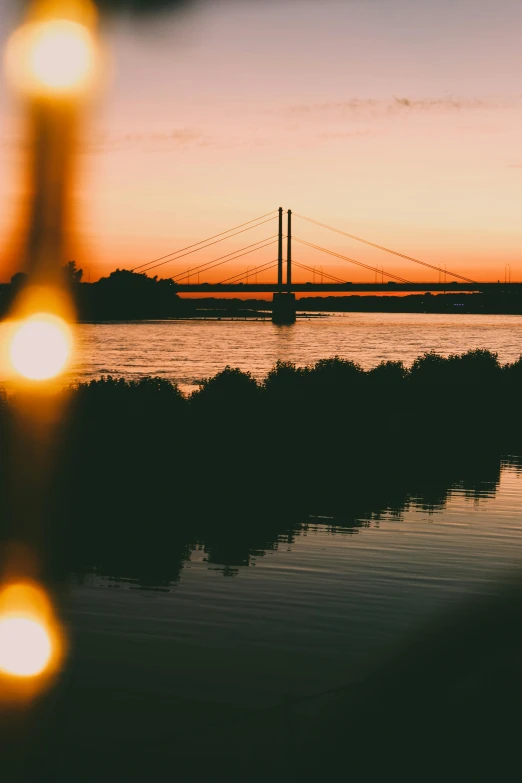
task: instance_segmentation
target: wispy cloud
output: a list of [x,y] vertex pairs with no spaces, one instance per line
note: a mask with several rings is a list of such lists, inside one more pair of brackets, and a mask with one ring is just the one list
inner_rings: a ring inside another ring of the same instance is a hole
[[269,146],[275,142],[273,134],[270,130],[261,125],[254,128],[237,126],[221,128],[213,125],[212,132],[206,133],[202,130],[196,130],[192,128],[180,128],[169,131],[162,131],[112,132],[100,131],[93,133],[82,141],[80,149],[85,154],[106,154],[130,151],[134,153],[145,152],[168,152],[172,150],[179,150],[197,148],[231,149],[242,148],[256,148]]
[[347,139],[361,137],[371,135],[373,131],[367,130],[362,130],[358,131],[322,132],[317,134],[317,138],[326,140],[343,139]]
[[153,132],[149,131],[139,132],[110,132],[100,131],[94,132],[82,141],[81,148],[84,153],[100,153],[132,149],[140,149],[144,151],[159,151],[174,147],[180,147],[188,145],[195,145],[203,146],[209,143],[202,132],[189,128],[178,128],[170,131]]
[[354,98],[342,101],[301,104],[296,104],[287,108],[287,114],[299,116],[314,115],[344,115],[348,114],[383,115],[398,114],[406,112],[440,112],[484,109],[507,108],[510,104],[505,102],[477,99],[467,99],[456,97],[446,96],[439,98],[426,98],[422,99],[396,96],[389,100],[382,100],[367,98]]
[[502,105],[497,102],[487,101],[479,99],[467,99],[447,97],[440,98],[418,99],[410,99],[406,97],[400,97],[394,96],[393,100],[387,105],[387,110],[392,112],[404,110],[421,111],[458,111],[465,110],[498,108]]

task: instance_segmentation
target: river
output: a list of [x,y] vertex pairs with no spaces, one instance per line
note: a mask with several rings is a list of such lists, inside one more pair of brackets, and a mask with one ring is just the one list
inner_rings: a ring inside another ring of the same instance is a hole
[[[480,468],[474,467],[448,487],[436,476],[425,477],[433,491],[430,502],[412,492],[404,505],[349,522],[318,517],[304,519],[290,533],[284,529],[261,547],[248,547],[248,535],[237,528],[237,539],[220,541],[217,529],[212,544],[201,539],[172,554],[172,581],[158,578],[147,546],[146,583],[131,572],[93,570],[73,575],[63,605],[73,651],[55,712],[66,779],[78,778],[77,758],[82,758],[83,780],[97,779],[101,764],[113,780],[169,779],[184,764],[180,779],[206,780],[227,768],[226,779],[293,780],[296,767],[330,730],[332,715],[351,716],[352,689],[427,626],[461,606],[466,630],[468,601],[485,601],[518,569],[522,556],[522,461],[517,455],[491,455]],[[110,374],[134,379],[149,373],[171,379],[187,391],[228,364],[264,377],[278,359],[305,364],[336,354],[369,367],[389,358],[410,363],[421,353],[432,350],[445,354],[483,347],[497,352],[502,363],[515,360],[522,352],[522,317],[462,315],[347,314],[299,321],[291,328],[260,321],[188,321],[79,325],[80,348],[68,380],[78,381]],[[480,622],[471,642],[434,635],[437,654],[450,673],[454,646],[464,651],[467,669],[472,670],[493,637]],[[458,421],[451,420],[451,438],[458,429]],[[234,503],[232,476],[229,503]],[[180,491],[173,476],[172,492]]]
[[522,316],[361,313],[329,314],[323,318],[301,318],[293,326],[277,326],[268,321],[176,321],[96,324],[83,324],[78,327],[79,349],[68,377],[70,381],[86,380],[109,374],[135,379],[147,375],[157,375],[175,381],[185,392],[194,389],[202,378],[210,377],[228,365],[253,373],[259,379],[264,377],[277,360],[289,361],[304,365],[336,355],[353,360],[367,369],[384,360],[401,360],[407,365],[425,351],[434,350],[444,355],[476,348],[485,348],[497,352],[502,362],[512,361],[522,355]]
[[[484,622],[484,632],[470,631],[466,601],[485,601],[518,568],[522,557],[522,462],[516,458],[506,458],[488,471],[451,486],[446,500],[429,505],[414,496],[404,510],[389,510],[346,527],[331,519],[311,518],[293,535],[282,534],[269,549],[251,551],[247,564],[235,561],[234,541],[216,559],[204,545],[194,547],[179,576],[169,584],[143,586],[126,574],[84,574],[74,580],[65,606],[75,653],[68,673],[61,711],[60,736],[65,746],[95,774],[100,759],[110,758],[116,770],[138,765],[154,770],[198,760],[192,779],[203,780],[221,765],[232,766],[228,780],[254,757],[275,780],[301,780],[281,774],[319,744],[333,714],[351,718],[352,689],[370,672],[384,666],[391,655],[428,624],[462,606],[464,642],[435,633],[436,660],[453,671],[452,652],[455,646],[464,650],[467,672],[478,667],[491,638]],[[431,663],[426,679],[437,664]]]

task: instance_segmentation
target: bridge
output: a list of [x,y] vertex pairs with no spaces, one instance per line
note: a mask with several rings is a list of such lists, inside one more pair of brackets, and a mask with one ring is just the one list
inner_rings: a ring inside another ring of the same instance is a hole
[[[292,283],[291,290],[296,293],[350,293],[369,292],[382,293],[409,292],[413,293],[436,292],[450,293],[457,292],[482,292],[480,293],[507,291],[522,293],[522,283],[471,283],[467,284],[458,282],[440,283],[425,282],[421,283],[398,283],[390,282],[382,284],[378,283],[315,283],[308,282],[304,283]],[[219,293],[278,293],[280,289],[277,284],[211,283],[200,283],[198,284],[177,284],[177,290],[181,293]]]
[[[282,324],[293,323],[296,318],[296,293],[408,293],[439,292],[522,293],[522,283],[512,283],[509,263],[505,265],[504,282],[479,282],[441,266],[424,261],[299,214],[287,210],[286,235],[284,231],[284,211],[281,207],[276,210],[136,267],[131,270],[145,273],[168,264],[176,263],[195,253],[271,223],[277,220],[277,233],[218,257],[171,275],[180,293],[237,293],[242,294],[273,293],[273,322]],[[299,220],[423,267],[438,273],[438,281],[416,282],[408,280],[381,266],[375,266],[296,236],[292,233],[292,222],[297,216]],[[367,282],[352,282],[313,266],[293,259],[294,243],[320,253],[322,258],[341,260],[353,266],[365,269],[374,275],[374,280]],[[216,282],[200,282],[200,275],[277,244],[277,258],[260,264]],[[277,269],[277,279],[272,282],[258,282],[257,277]],[[312,281],[296,282],[293,276],[296,269],[313,277]],[[284,240],[286,240],[286,258],[284,258]]]

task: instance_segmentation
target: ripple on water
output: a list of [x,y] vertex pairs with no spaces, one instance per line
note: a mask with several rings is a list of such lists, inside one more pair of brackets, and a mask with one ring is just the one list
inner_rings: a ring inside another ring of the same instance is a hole
[[76,362],[69,375],[70,380],[84,380],[107,374],[136,378],[148,374],[158,375],[177,382],[186,390],[196,387],[202,378],[209,377],[229,365],[251,372],[258,378],[263,378],[278,359],[303,365],[336,355],[351,359],[368,369],[384,360],[403,360],[407,365],[425,351],[434,350],[445,355],[477,348],[485,348],[497,352],[502,362],[513,361],[522,353],[522,316],[352,313],[347,315],[332,315],[327,318],[300,321],[292,327],[282,327],[261,321],[177,321],[101,324],[83,324],[79,326],[79,349]]

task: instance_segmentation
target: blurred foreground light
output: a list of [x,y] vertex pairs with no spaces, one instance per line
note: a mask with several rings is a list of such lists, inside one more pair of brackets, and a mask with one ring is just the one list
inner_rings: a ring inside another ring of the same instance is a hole
[[36,620],[23,617],[12,616],[0,619],[0,670],[6,674],[21,677],[32,677],[41,674],[48,666],[52,653],[52,644],[50,636],[45,627]]
[[[31,690],[24,692],[34,694],[54,674],[59,670],[63,659],[64,645],[60,627],[55,617],[51,601],[42,587],[32,582],[22,582],[8,585],[0,592],[0,678],[16,682],[32,681]],[[0,683],[0,697],[14,694],[7,694]],[[23,689],[18,695],[24,695]]]
[[66,19],[52,19],[26,23],[11,36],[6,49],[6,66],[8,75],[13,85],[23,93],[36,97],[71,97],[88,91],[94,85],[98,68],[98,54],[95,40],[89,28],[82,24]]
[[49,380],[59,375],[65,368],[71,356],[73,341],[72,332],[69,326],[62,318],[46,313],[39,313],[15,323],[8,340],[8,355],[10,364],[15,373],[28,380],[35,381]]

